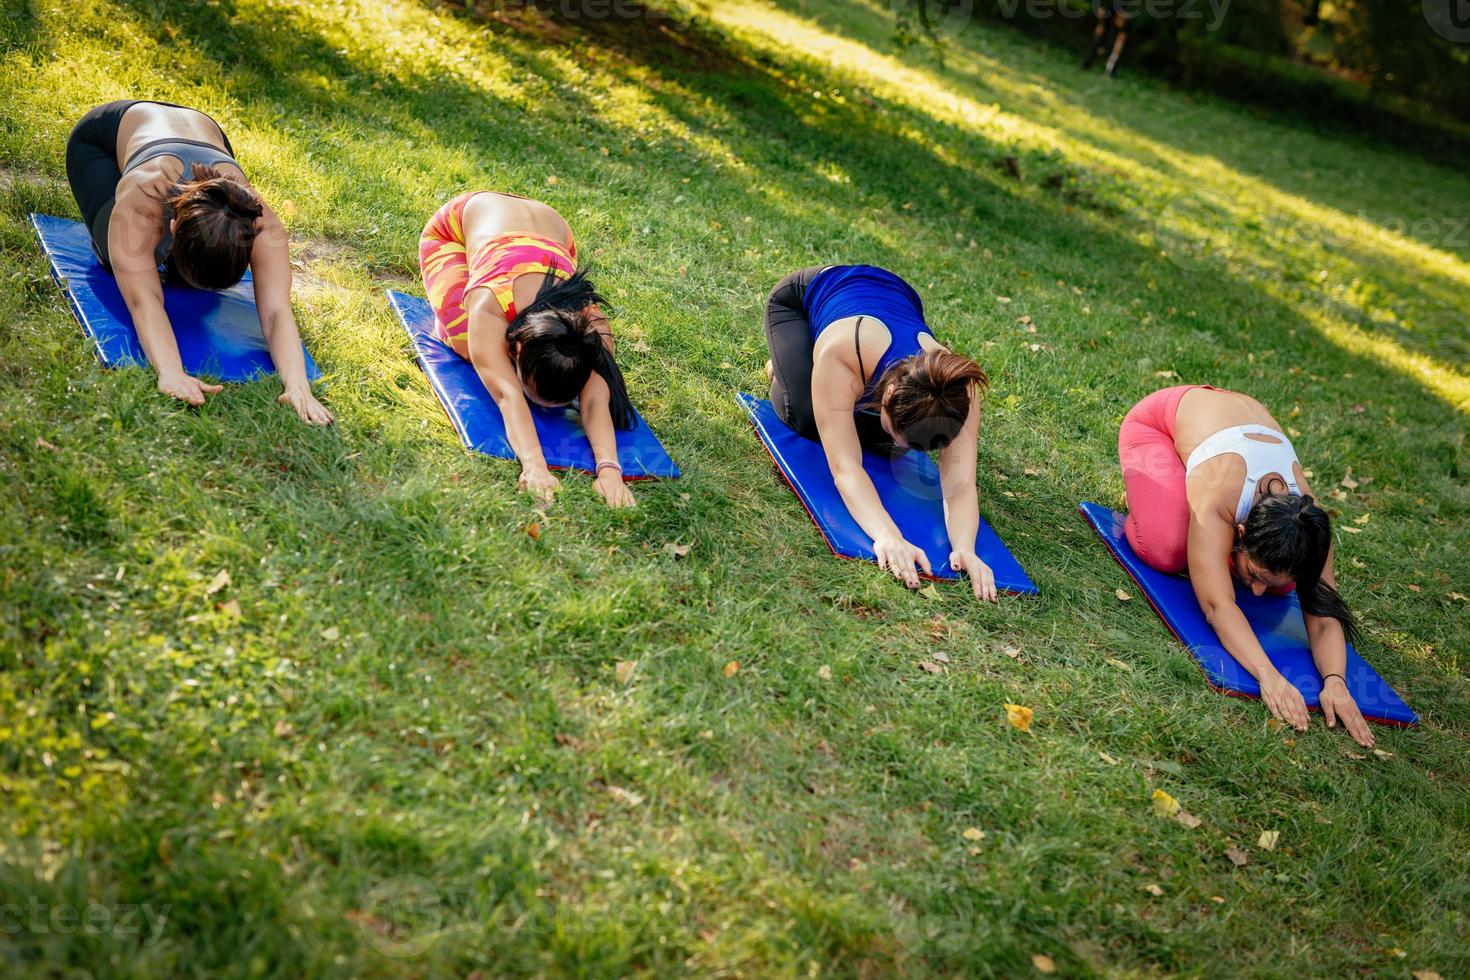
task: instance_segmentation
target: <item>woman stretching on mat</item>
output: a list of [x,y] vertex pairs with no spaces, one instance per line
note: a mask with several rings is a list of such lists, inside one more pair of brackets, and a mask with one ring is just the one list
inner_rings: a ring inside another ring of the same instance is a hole
[[1372,746],[1374,739],[1345,683],[1346,643],[1356,637],[1356,622],[1335,589],[1330,517],[1313,499],[1293,447],[1270,414],[1254,397],[1204,386],[1177,386],[1152,393],[1129,411],[1119,433],[1119,452],[1128,507],[1125,536],[1135,552],[1148,566],[1169,574],[1187,570],[1200,606],[1227,651],[1259,682],[1263,701],[1276,718],[1303,731],[1309,723],[1303,695],[1271,664],[1247,619],[1236,604],[1232,577],[1258,595],[1298,592],[1314,661],[1324,681],[1319,703],[1330,728],[1340,722],[1361,746]]
[[123,99],[90,110],[72,130],[65,150],[68,180],[100,263],[115,276],[144,352],[157,373],[159,391],[195,406],[222,388],[187,375],[164,307],[162,281],[209,290],[228,289],[253,268],[255,300],[268,350],[286,391],[279,398],[309,424],[330,424],[334,417],[312,395],[300,339],[290,304],[291,272],[284,225],[260,198],[235,161],[230,142],[216,122],[203,112],[169,103]]
[[509,441],[522,465],[519,486],[546,502],[560,485],[546,464],[527,400],[546,407],[563,407],[577,400],[582,423],[596,460],[595,487],[609,506],[622,507],[634,504],[617,459],[615,428],[630,429],[636,418],[613,354],[613,337],[594,286],[576,265],[576,250],[569,224],[549,205],[498,192],[473,192],[460,195],[439,209],[425,227],[420,242],[420,264],[438,338],[471,363],[501,411]]
[[919,571],[933,573],[924,551],[903,538],[862,466],[862,448],[891,453],[910,450],[939,451],[945,518],[951,544],[950,566],[969,576],[976,597],[996,601],[994,573],[974,552],[979,519],[976,479],[979,396],[988,382],[977,363],[947,350],[934,339],[924,319],[921,300],[912,287],[897,275],[875,266],[810,267],[789,275],[776,286],[767,301],[765,329],[771,358],[765,367],[771,382],[771,401],[782,421],[807,438],[820,441],[844,505],[873,541],[878,564],[911,588],[919,587]]

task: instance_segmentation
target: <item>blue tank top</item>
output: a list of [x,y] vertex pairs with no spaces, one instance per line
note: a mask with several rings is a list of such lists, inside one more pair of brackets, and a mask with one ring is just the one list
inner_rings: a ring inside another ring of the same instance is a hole
[[827,327],[837,320],[858,315],[869,316],[881,321],[890,330],[891,340],[886,350],[873,368],[864,396],[869,394],[871,388],[894,363],[924,351],[918,340],[920,335],[932,335],[924,320],[922,301],[912,286],[891,271],[868,265],[832,266],[821,272],[810,282],[804,295],[804,302],[814,342]]

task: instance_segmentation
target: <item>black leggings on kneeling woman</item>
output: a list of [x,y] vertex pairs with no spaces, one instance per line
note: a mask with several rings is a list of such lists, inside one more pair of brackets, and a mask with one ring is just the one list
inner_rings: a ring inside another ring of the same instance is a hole
[[804,302],[805,293],[812,280],[828,266],[801,269],[783,278],[771,292],[766,304],[765,329],[772,366],[770,398],[777,413],[787,425],[809,439],[816,440],[818,436],[813,409],[811,386],[812,378],[814,341]]

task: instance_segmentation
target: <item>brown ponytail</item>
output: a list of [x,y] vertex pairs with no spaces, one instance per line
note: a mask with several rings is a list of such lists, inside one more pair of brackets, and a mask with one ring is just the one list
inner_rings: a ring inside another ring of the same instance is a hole
[[937,350],[914,355],[895,364],[882,375],[874,389],[876,404],[886,411],[894,428],[911,447],[925,451],[944,449],[962,429],[970,409],[970,392],[976,386],[983,391],[988,385],[988,378],[977,363],[961,355],[946,350]]
[[190,285],[205,289],[224,289],[238,282],[247,270],[256,234],[255,222],[263,213],[263,207],[256,193],[238,179],[228,176],[212,166],[195,165],[191,180],[179,184],[166,200],[173,210],[175,226],[169,261],[172,268]]

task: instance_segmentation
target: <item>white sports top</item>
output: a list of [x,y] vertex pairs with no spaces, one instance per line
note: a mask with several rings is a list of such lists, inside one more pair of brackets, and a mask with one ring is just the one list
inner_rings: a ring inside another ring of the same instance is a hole
[[[1186,477],[1200,465],[1221,455],[1234,454],[1242,458],[1246,466],[1246,473],[1236,514],[1237,522],[1243,521],[1254,504],[1258,480],[1271,473],[1280,474],[1285,480],[1289,491],[1295,495],[1301,492],[1295,480],[1294,466],[1298,461],[1294,448],[1283,433],[1258,424],[1247,424],[1224,429],[1212,434],[1200,442],[1190,455],[1186,465]],[[1251,435],[1262,435],[1281,440],[1275,444],[1247,438]]]

